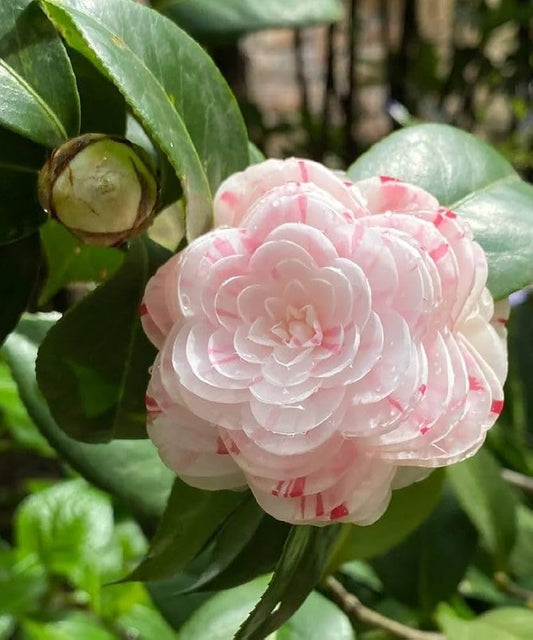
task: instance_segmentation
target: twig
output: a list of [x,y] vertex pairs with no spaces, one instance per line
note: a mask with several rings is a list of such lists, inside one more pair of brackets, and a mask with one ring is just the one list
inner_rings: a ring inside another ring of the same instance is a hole
[[533,494],[533,478],[520,473],[513,470],[507,469],[503,469],[501,473],[502,477],[510,484],[519,489],[527,493]]
[[418,630],[391,619],[363,605],[359,599],[354,595],[348,592],[340,582],[331,575],[326,580],[326,592],[339,607],[350,617],[371,626],[380,628],[406,640],[445,640],[445,636],[437,632],[430,632]]
[[525,605],[530,608],[533,608],[533,591],[515,584],[505,572],[497,572],[494,576],[494,581],[498,588],[509,595],[524,601]]

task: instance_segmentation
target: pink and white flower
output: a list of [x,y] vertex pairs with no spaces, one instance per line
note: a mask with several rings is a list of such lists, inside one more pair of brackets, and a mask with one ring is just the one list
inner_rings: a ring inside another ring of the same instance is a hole
[[495,317],[492,299],[486,287],[487,261],[466,223],[422,189],[383,176],[354,183],[316,163],[298,159],[265,161],[227,179],[215,195],[215,230],[199,238],[162,267],[149,282],[141,310],[144,330],[159,350],[147,395],[148,431],[164,462],[189,484],[206,489],[227,489],[249,486],[263,509],[278,519],[295,523],[325,524],[336,520],[368,525],[384,514],[393,489],[421,480],[433,468],[455,463],[476,453],[503,406],[502,386],[507,372],[505,325],[508,309],[502,308]]

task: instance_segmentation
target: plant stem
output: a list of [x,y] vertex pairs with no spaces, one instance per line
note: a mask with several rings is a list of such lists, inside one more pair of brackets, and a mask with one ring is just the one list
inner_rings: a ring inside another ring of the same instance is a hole
[[510,469],[503,469],[501,473],[504,480],[513,486],[529,494],[533,494],[533,478],[520,473]]
[[363,605],[357,597],[346,590],[340,581],[330,575],[325,582],[325,588],[326,592],[331,598],[352,620],[355,619],[368,625],[382,629],[400,638],[407,640],[445,640],[445,636],[437,632],[430,632],[418,630],[391,619]]
[[533,608],[533,591],[530,590],[514,583],[508,575],[504,572],[497,572],[494,576],[494,582],[500,590],[509,595],[524,601],[525,605],[530,608]]

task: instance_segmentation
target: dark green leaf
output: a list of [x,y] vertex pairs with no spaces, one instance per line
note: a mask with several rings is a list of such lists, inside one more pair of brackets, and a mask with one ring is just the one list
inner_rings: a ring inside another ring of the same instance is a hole
[[126,104],[123,97],[113,84],[103,75],[84,57],[74,50],[70,50],[69,54],[73,66],[81,102],[81,118],[80,133],[103,133],[123,136],[126,128]]
[[292,0],[288,3],[284,0],[225,0],[221,2],[217,0],[155,0],[152,4],[157,9],[175,21],[186,30],[203,40],[220,40],[237,37],[247,32],[279,27],[292,28],[337,21],[343,16],[342,5],[339,0]]
[[44,148],[20,136],[0,127],[0,245],[13,242],[33,233],[46,218],[37,200],[37,178],[40,167],[44,164],[46,157]]
[[447,607],[439,608],[438,617],[439,624],[450,640],[530,640],[533,634],[533,611],[517,607],[509,607],[499,608],[484,614],[473,620],[464,620],[455,616]]
[[40,348],[37,363],[37,380],[57,423],[72,437],[89,442],[107,441],[116,438],[146,438],[144,397],[149,378],[148,369],[155,358],[155,350],[143,332],[139,315],[139,309],[147,281],[170,254],[160,246],[145,238],[134,240],[120,270],[108,281],[70,310],[50,331]]
[[407,128],[394,133],[373,147],[347,170],[353,181],[376,175],[388,175],[419,185],[434,195],[442,205],[449,207],[468,220],[478,241],[486,252],[489,264],[489,287],[494,297],[499,299],[533,281],[533,187],[522,181],[509,163],[493,149],[472,135],[446,125],[426,124]]
[[533,510],[521,505],[520,505],[517,512],[517,539],[510,559],[511,567],[514,576],[527,588],[533,589]]
[[473,556],[477,540],[476,532],[450,491],[445,491],[441,502],[425,522],[403,542],[385,555],[375,558],[372,563],[387,593],[407,605],[421,609],[423,613],[429,614],[439,602],[448,599],[455,591]]
[[34,234],[16,242],[5,245],[0,245],[0,300],[2,301],[0,309],[0,346],[8,334],[13,330],[17,323],[21,314],[25,311],[32,293],[35,287],[41,263],[41,249],[38,234]]
[[89,614],[80,612],[71,613],[56,621],[50,622],[39,622],[27,619],[23,622],[22,626],[25,640],[116,640],[116,636],[102,626],[102,624]]
[[44,304],[62,288],[67,285],[74,282],[91,282],[100,283],[109,279],[122,264],[124,257],[124,253],[114,248],[93,246],[85,244],[75,237],[63,226],[50,219],[40,230],[40,234],[47,265],[47,273],[45,282],[40,294],[39,303]]
[[246,498],[246,494],[240,492],[222,491],[213,492],[205,491],[188,486],[180,480],[176,478],[166,509],[147,556],[128,579],[148,581],[168,578],[182,569],[194,558],[225,521]]
[[321,577],[339,533],[339,526],[331,525],[327,527],[318,528],[311,526],[293,526],[285,544],[284,550],[266,590],[258,603],[238,631],[234,640],[261,640],[277,629],[293,615],[306,599]]
[[[179,640],[232,640],[239,627],[267,586],[268,580],[265,576],[244,585],[216,595],[194,613],[190,620],[181,628],[179,636]],[[280,640],[354,640],[355,636],[348,619],[338,608],[319,594],[312,592],[291,619],[269,638]]]
[[70,61],[58,36],[36,3],[31,0],[19,0],[15,2],[0,2],[0,83],[2,87],[0,94],[0,124],[37,142],[51,147],[59,145],[79,132],[79,100]]
[[421,524],[426,519],[437,504],[441,496],[444,474],[443,470],[436,470],[425,480],[414,484],[406,488],[394,491],[391,502],[386,512],[375,524],[364,527],[353,525],[343,525],[343,530],[329,568],[332,572],[346,562],[357,559],[370,558],[387,551],[399,543]]
[[482,449],[472,458],[450,467],[447,472],[454,491],[467,515],[478,530],[484,543],[493,556],[497,569],[505,569],[516,539],[516,524],[518,500],[516,492],[501,476],[501,469],[488,450]]
[[35,378],[35,361],[37,354],[37,347],[57,318],[56,313],[49,316],[26,316],[5,343],[3,350],[18,386],[21,397],[30,415],[46,438],[68,463],[91,482],[107,491],[123,502],[137,515],[143,518],[157,518],[163,512],[174,476],[161,462],[153,445],[148,441],[115,441],[107,444],[93,445],[81,443],[66,436],[54,421],[43,398],[39,392]]
[[69,43],[105,73],[121,92],[146,131],[167,156],[181,180],[187,206],[187,232],[189,240],[206,231],[211,225],[211,191],[217,188],[223,178],[248,164],[248,152],[246,131],[235,101],[222,77],[206,53],[184,32],[156,12],[129,0],[43,0],[44,6]]

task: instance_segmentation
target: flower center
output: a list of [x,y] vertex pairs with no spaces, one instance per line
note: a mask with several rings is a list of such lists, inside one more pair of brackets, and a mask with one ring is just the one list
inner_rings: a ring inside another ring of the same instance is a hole
[[284,318],[272,326],[271,331],[287,345],[293,347],[307,347],[319,345],[322,340],[322,331],[315,311],[312,305],[306,305],[298,309],[291,305],[289,305],[286,310]]

